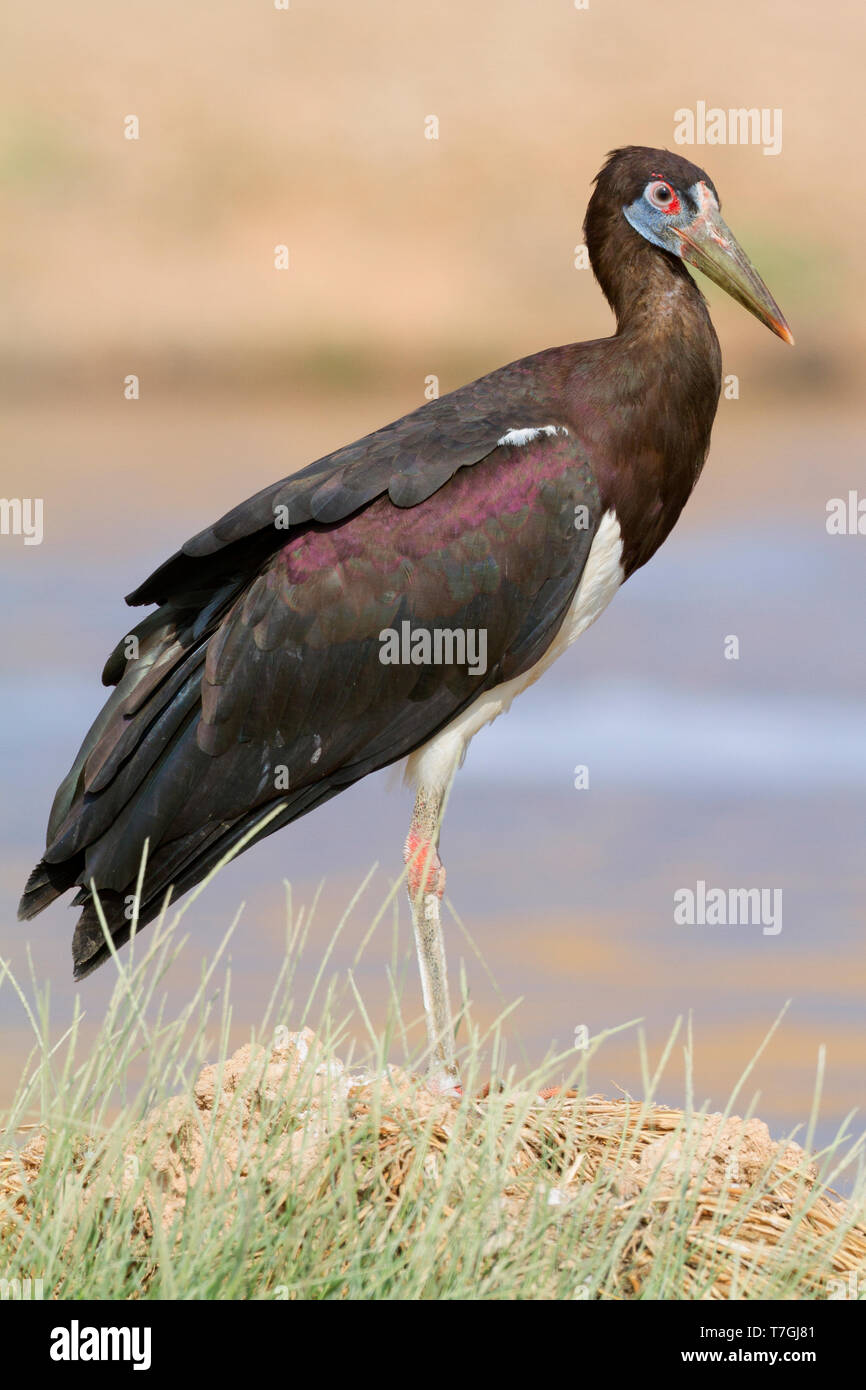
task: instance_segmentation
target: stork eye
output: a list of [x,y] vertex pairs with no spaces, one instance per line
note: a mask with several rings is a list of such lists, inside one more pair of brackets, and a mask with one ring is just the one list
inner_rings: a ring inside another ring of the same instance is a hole
[[674,190],[669,183],[663,180],[658,180],[649,184],[645,191],[646,198],[652,205],[668,214],[672,214],[680,210],[680,202]]

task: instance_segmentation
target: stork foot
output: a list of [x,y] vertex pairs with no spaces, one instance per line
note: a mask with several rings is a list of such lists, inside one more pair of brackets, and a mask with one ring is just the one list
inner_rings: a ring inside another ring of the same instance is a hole
[[456,1072],[452,1073],[442,1068],[438,1067],[429,1072],[425,1078],[424,1083],[427,1089],[436,1095],[446,1097],[461,1098],[463,1094],[463,1088]]

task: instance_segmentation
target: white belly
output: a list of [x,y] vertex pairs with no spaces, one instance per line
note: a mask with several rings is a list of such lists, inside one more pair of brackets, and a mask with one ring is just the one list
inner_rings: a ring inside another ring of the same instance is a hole
[[621,560],[623,548],[619,523],[613,511],[608,511],[603,517],[592,543],[583,573],[571,604],[553,641],[543,656],[528,671],[482,694],[449,724],[406,760],[405,779],[412,785],[430,790],[445,791],[457,767],[462,763],[472,737],[483,727],[509,708],[514,698],[539,678],[557,658],[604,610],[623,580]]

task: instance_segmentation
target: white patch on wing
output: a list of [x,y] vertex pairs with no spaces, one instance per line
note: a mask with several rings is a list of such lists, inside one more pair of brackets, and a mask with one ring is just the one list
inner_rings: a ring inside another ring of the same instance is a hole
[[448,785],[455,769],[461,765],[472,737],[483,727],[509,708],[514,698],[537,680],[603,611],[623,581],[621,530],[614,511],[610,510],[603,516],[596,533],[577,589],[559,630],[543,656],[526,672],[484,693],[427,743],[412,753],[406,761],[405,778],[412,786],[443,791]]
[[560,432],[565,435],[569,433],[566,427],[555,425],[549,425],[541,427],[515,428],[509,429],[497,442],[498,446],[508,445],[515,446],[521,446],[527,444],[540,435],[553,436]]

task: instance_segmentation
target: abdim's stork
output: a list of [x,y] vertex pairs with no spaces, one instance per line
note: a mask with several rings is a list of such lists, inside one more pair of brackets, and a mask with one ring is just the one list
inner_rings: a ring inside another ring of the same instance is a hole
[[74,884],[81,912],[72,943],[75,978],[85,976],[110,956],[94,902],[96,891],[115,945],[124,944],[144,841],[150,842],[137,922],[142,925],[158,915],[168,890],[183,894],[272,810],[274,816],[248,843],[293,821],[372,772],[405,757],[417,794],[405,855],[434,1073],[448,1083],[456,1070],[439,911],[446,876],[437,852],[443,799],[472,736],[510,705],[600,613],[626,578],[649,560],[676,522],[704,464],[722,381],[719,348],[704,299],[685,267],[697,266],[786,341],[793,342],[784,317],[721,217],[715,186],[702,169],[671,152],[631,146],[612,153],[600,174],[586,214],[585,237],[594,272],[618,319],[614,337],[541,351],[466,385],[265,489],[189,541],[127,598],[131,605],[158,605],[109,656],[102,681],[115,687],[55,797],[44,856],[27,883],[19,914],[29,919]]

